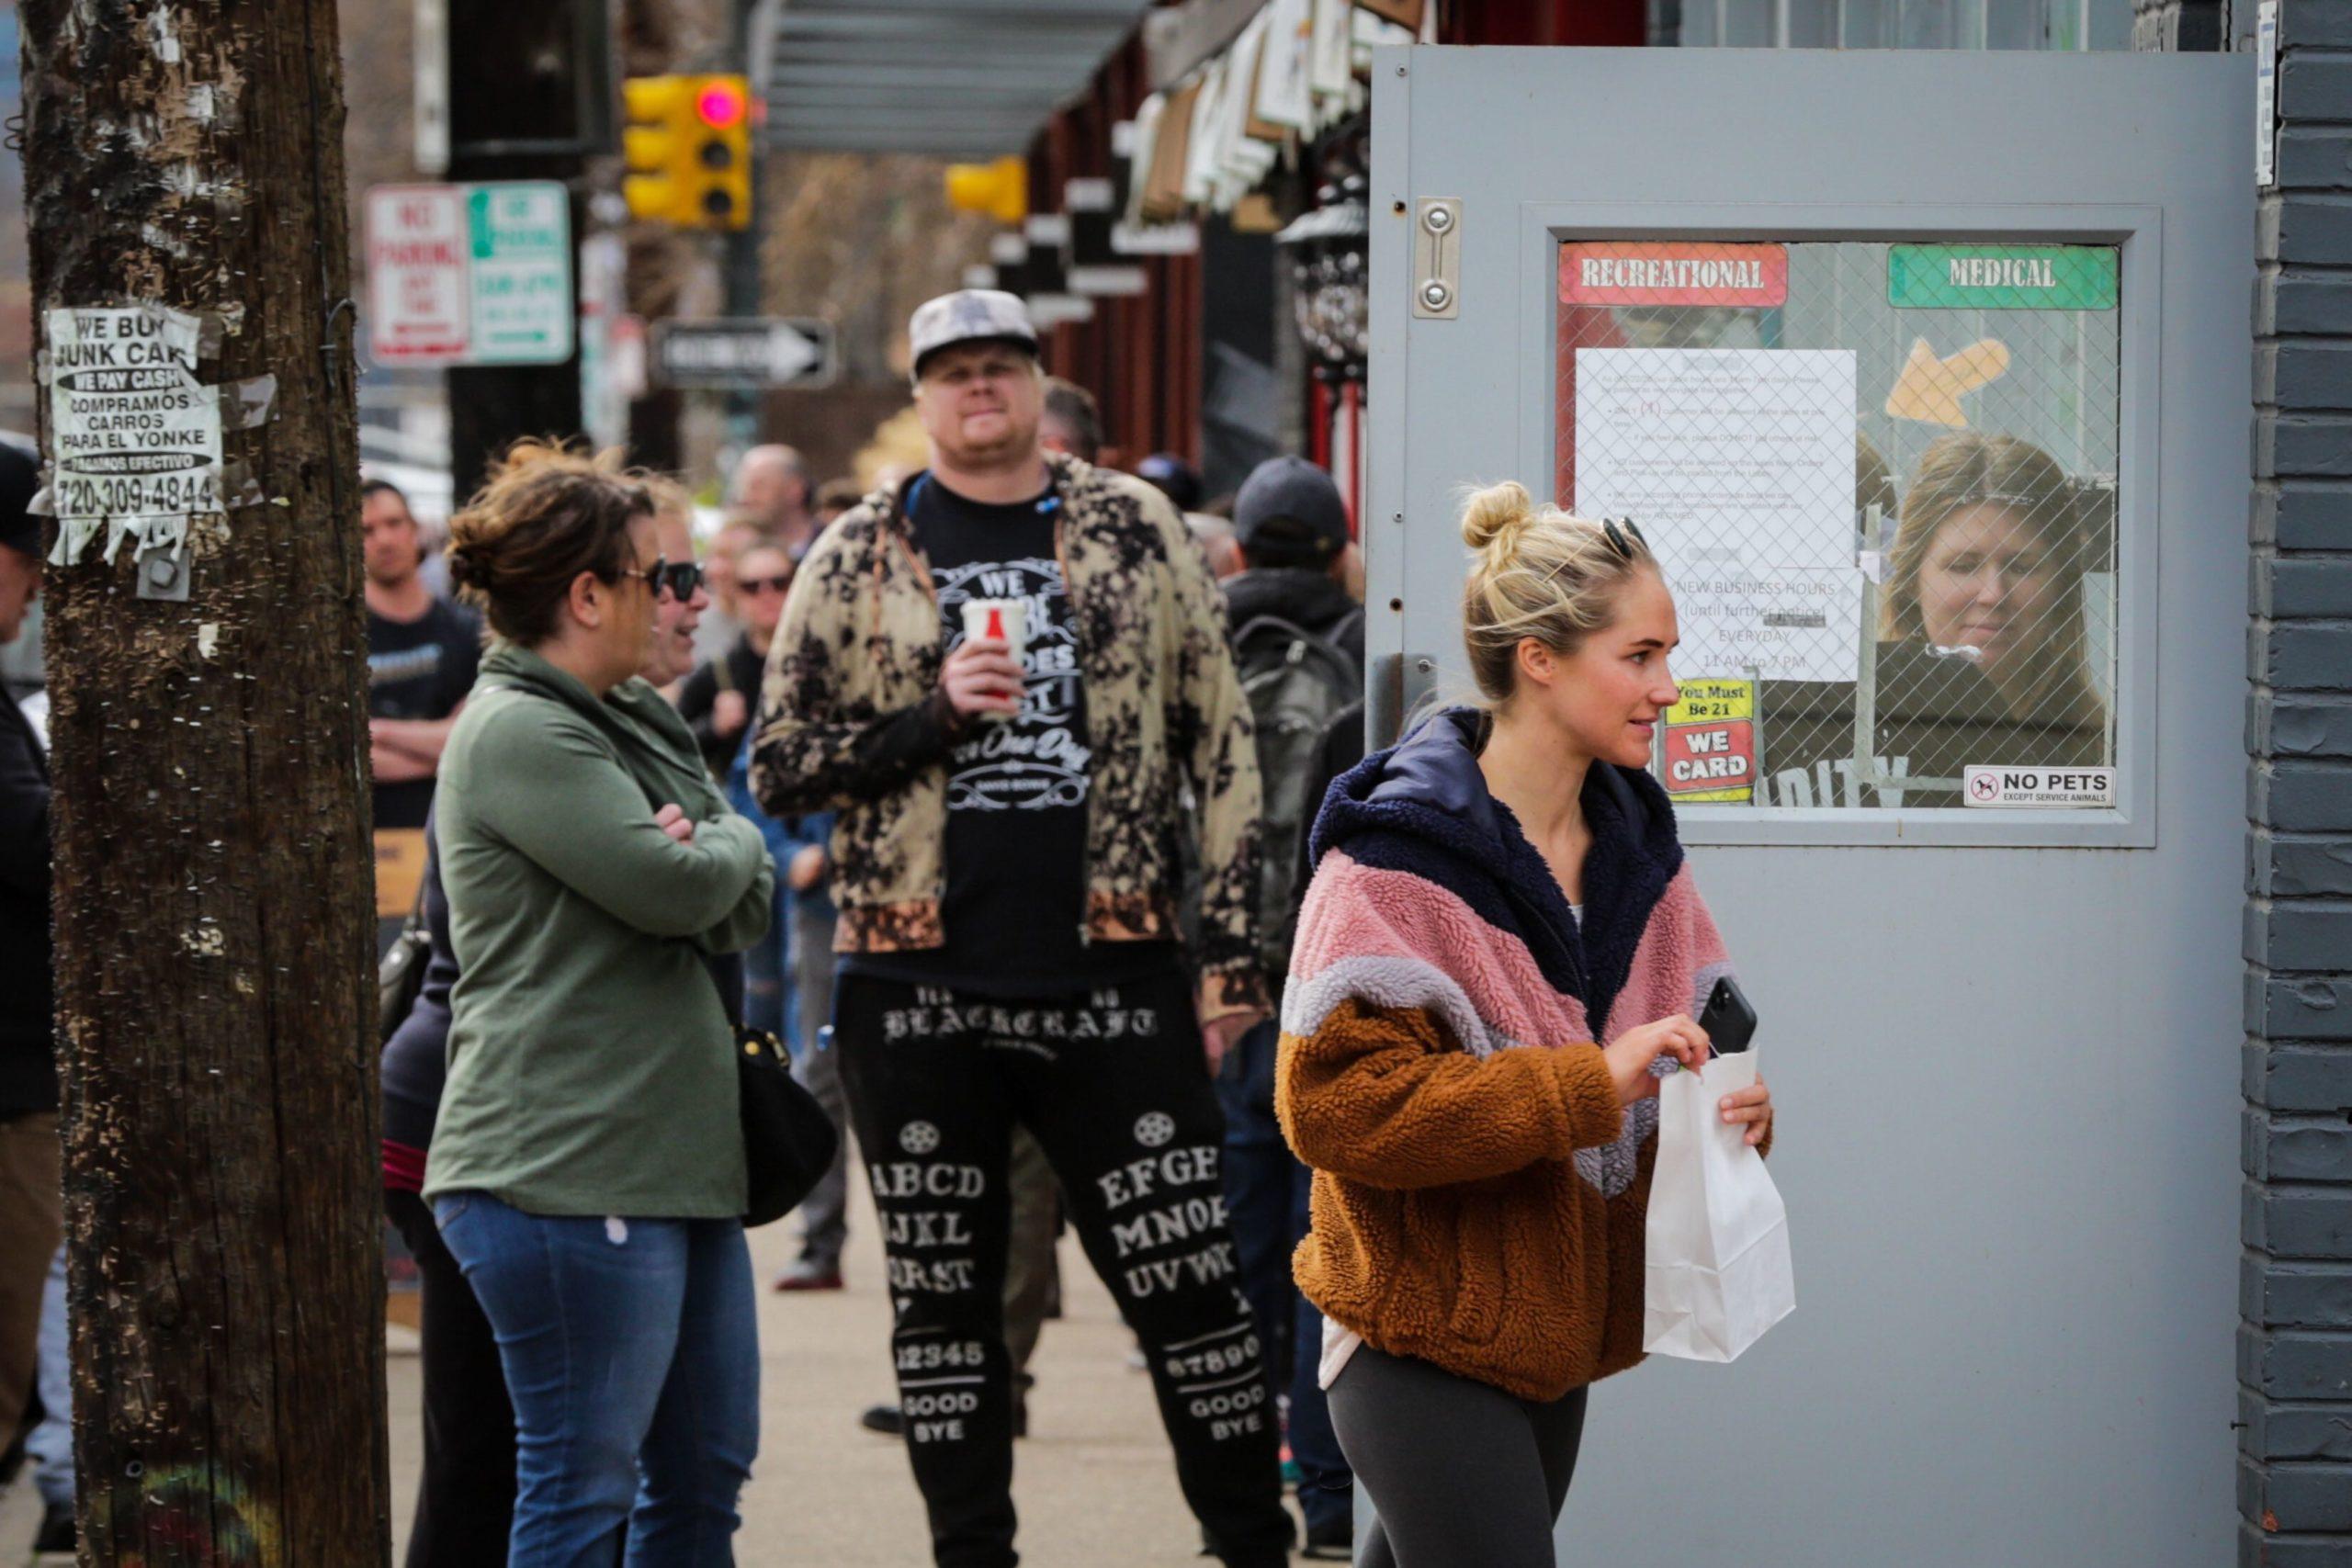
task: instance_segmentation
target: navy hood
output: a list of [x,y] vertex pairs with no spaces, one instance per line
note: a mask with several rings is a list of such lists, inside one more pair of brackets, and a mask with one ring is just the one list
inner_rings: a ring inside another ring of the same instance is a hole
[[1362,863],[1422,876],[1463,898],[1480,918],[1523,939],[1549,983],[1579,999],[1597,1035],[1627,974],[1650,913],[1683,862],[1671,807],[1657,782],[1645,772],[1595,761],[1580,798],[1593,839],[1582,873],[1583,920],[1573,914],[1552,872],[1509,807],[1491,795],[1477,762],[1487,719],[1476,709],[1452,707],[1428,716],[1394,748],[1373,754],[1333,782],[1313,828],[1309,849],[1314,863],[1337,847]]

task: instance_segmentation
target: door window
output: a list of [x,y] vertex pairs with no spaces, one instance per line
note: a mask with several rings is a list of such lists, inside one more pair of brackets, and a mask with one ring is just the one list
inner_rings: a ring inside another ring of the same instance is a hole
[[1557,299],[1556,500],[1583,516],[1632,518],[1648,539],[1676,592],[1683,643],[1674,660],[1686,697],[1661,727],[1657,771],[1678,803],[1807,808],[2103,807],[2117,805],[2117,484],[2120,411],[2120,251],[2102,245],[1825,242],[1765,243],[1616,239],[1562,243]]

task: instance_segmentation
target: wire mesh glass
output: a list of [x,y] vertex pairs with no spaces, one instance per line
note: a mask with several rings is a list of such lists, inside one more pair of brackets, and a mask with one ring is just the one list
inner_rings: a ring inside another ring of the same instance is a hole
[[[1688,694],[1660,729],[1658,773],[1678,801],[1803,807],[1931,807],[2105,803],[2116,756],[2116,491],[2120,403],[2119,265],[2113,247],[1828,242],[1772,244],[1614,241],[1563,243],[1557,322],[1556,500],[1584,516],[1629,516],[1640,524],[1676,592],[1683,642],[1672,663]],[[2018,773],[2058,774],[2074,795],[2018,792]],[[2007,793],[1976,775],[2008,769]]]

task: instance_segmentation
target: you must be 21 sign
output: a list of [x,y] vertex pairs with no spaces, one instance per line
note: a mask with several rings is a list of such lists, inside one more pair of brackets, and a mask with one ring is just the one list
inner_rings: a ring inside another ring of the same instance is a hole
[[1668,796],[1678,802],[1747,802],[1752,798],[1757,776],[1756,721],[1756,682],[1747,680],[1700,678],[1682,682],[1680,701],[1663,714],[1663,732],[1658,776]]

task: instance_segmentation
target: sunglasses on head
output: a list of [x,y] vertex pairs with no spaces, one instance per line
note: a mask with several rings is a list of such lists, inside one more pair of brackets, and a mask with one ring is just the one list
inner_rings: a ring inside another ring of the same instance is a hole
[[739,578],[737,585],[740,591],[753,593],[771,592],[781,594],[787,592],[793,580],[791,572],[764,577]]
[[1637,544],[1644,552],[1647,549],[1646,539],[1638,527],[1630,518],[1621,519],[1602,519],[1601,525],[1604,536],[1614,553],[1629,562],[1635,558]]
[[668,562],[664,557],[657,556],[651,566],[641,570],[621,571],[620,576],[643,580],[657,595],[667,592],[675,602],[683,604],[691,599],[704,580],[704,568],[695,561]]

